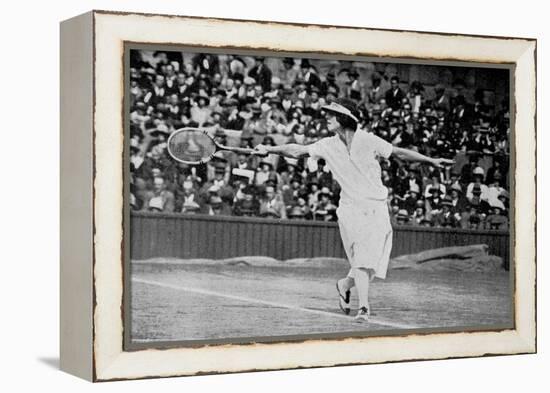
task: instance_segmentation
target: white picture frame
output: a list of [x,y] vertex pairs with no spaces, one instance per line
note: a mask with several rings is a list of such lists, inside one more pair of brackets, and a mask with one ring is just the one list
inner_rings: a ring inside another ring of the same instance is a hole
[[[61,32],[61,369],[92,381],[99,381],[312,367],[527,353],[536,352],[536,253],[535,248],[536,190],[536,41],[532,39],[457,35],[252,21],[93,11],[61,23]],[[497,331],[425,334],[420,335],[356,338],[248,345],[231,344],[156,350],[124,350],[124,322],[122,301],[124,289],[123,271],[125,252],[123,237],[123,151],[124,141],[123,104],[124,42],[218,48],[236,48],[297,53],[325,53],[354,56],[507,64],[513,64],[514,111],[514,186],[513,245],[515,294],[514,299],[515,328]]]

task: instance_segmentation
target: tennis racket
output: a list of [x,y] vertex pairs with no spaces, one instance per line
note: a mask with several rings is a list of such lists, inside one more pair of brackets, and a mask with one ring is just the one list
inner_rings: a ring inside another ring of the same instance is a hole
[[257,153],[254,149],[246,148],[224,146],[216,142],[204,129],[187,127],[179,129],[173,132],[169,137],[167,143],[167,148],[170,155],[176,161],[188,164],[195,165],[203,164],[211,160],[216,152],[221,150],[232,151],[237,153],[263,155]]

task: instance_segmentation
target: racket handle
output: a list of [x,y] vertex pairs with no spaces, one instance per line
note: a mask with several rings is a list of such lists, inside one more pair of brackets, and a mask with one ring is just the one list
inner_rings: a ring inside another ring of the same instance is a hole
[[232,147],[220,145],[217,147],[221,150],[231,151],[240,154],[246,154],[251,155],[249,154],[254,154],[258,156],[267,156],[267,154],[258,154],[255,149],[250,148]]

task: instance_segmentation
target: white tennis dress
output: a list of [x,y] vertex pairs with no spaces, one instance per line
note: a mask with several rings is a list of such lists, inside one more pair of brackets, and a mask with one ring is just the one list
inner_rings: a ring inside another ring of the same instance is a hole
[[338,136],[328,137],[308,146],[308,154],[315,159],[323,158],[341,188],[340,202],[337,211],[339,227],[344,248],[349,261],[352,267],[373,269],[376,277],[385,278],[387,272],[392,243],[392,229],[386,201],[388,192],[381,180],[381,170],[377,157],[388,158],[392,152],[392,145],[371,133],[359,129],[355,132],[349,153],[347,147]]

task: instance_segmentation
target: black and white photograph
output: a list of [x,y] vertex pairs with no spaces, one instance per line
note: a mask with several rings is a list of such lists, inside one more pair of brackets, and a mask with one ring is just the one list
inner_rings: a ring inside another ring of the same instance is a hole
[[130,349],[225,343],[280,342],[313,338],[332,338],[510,329],[514,327],[514,287],[510,237],[512,229],[511,122],[510,115],[513,67],[507,65],[406,61],[328,56],[308,57],[273,53],[263,54],[127,44],[125,55],[125,123],[126,153],[125,240],[130,251],[125,262],[125,345]]

